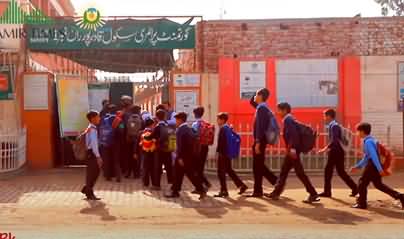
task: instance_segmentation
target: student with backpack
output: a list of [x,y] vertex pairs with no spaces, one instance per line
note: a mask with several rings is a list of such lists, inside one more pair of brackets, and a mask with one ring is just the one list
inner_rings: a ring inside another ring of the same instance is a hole
[[359,189],[359,196],[357,200],[357,204],[353,205],[353,208],[362,209],[367,209],[367,188],[372,181],[375,188],[389,195],[393,198],[400,201],[402,205],[402,209],[404,210],[404,195],[394,190],[382,182],[382,177],[389,175],[383,167],[380,158],[380,153],[378,149],[378,143],[376,139],[371,135],[371,125],[368,123],[362,123],[357,126],[357,130],[359,135],[363,140],[364,155],[363,159],[356,164],[351,170],[351,172],[356,172],[363,168],[365,168],[361,177],[359,180],[358,191]]
[[172,159],[171,155],[175,150],[175,130],[168,126],[166,122],[166,111],[160,109],[156,111],[157,124],[155,128],[154,128],[153,132],[149,137],[157,141],[157,153],[154,174],[156,178],[156,183],[158,180],[158,187],[160,187],[160,183],[162,174],[163,165],[167,175],[167,182],[172,185],[173,180]]
[[160,182],[156,180],[155,171],[156,155],[155,150],[156,152],[156,140],[149,136],[152,134],[155,123],[153,119],[149,118],[145,120],[145,128],[141,135],[140,143],[141,150],[143,157],[143,186],[148,187],[151,181],[153,188],[160,188]]
[[100,117],[98,111],[90,111],[87,115],[87,117],[89,124],[85,132],[84,131],[87,154],[87,159],[86,178],[86,182],[84,186],[81,191],[86,196],[88,200],[100,200],[100,198],[96,197],[94,193],[94,187],[100,173],[103,163],[99,149],[99,144],[98,137],[97,126],[100,122]]
[[206,192],[203,186],[200,178],[195,172],[194,162],[195,158],[194,157],[196,141],[197,140],[192,130],[187,124],[187,114],[184,112],[180,112],[175,115],[177,130],[176,134],[177,144],[175,164],[175,177],[174,182],[171,188],[172,192],[168,195],[165,196],[168,198],[177,198],[181,195],[179,193],[181,190],[184,176],[187,176],[196,189],[200,196],[200,199],[202,199],[206,196]]
[[273,131],[277,127],[271,127],[272,122],[277,123],[271,111],[267,105],[266,101],[268,100],[270,93],[268,89],[264,88],[257,91],[256,95],[252,98],[250,102],[253,107],[256,108],[255,118],[253,130],[254,141],[253,148],[253,163],[254,185],[254,193],[248,197],[263,197],[263,176],[273,185],[275,185],[277,181],[277,178],[275,174],[269,170],[265,163],[265,153],[267,145],[272,142],[268,142],[268,134],[277,135],[277,132]]
[[[307,152],[313,148],[315,140],[316,134],[314,131],[309,130],[307,126],[302,125],[295,120],[291,113],[291,107],[288,103],[284,102],[277,105],[278,113],[283,119],[284,126],[283,131],[283,135],[286,147],[286,156],[283,163],[278,181],[273,192],[268,196],[274,200],[279,200],[279,198],[284,189],[288,175],[291,169],[294,169],[297,176],[304,185],[310,196],[302,202],[309,203],[317,202],[320,200],[316,191],[306,174],[303,167],[300,156],[302,152]],[[306,144],[306,142],[311,142],[309,148]]]
[[104,163],[104,175],[107,181],[111,181],[112,177],[120,175],[120,164],[115,163],[114,156],[114,150],[113,146],[114,142],[114,130],[112,124],[116,116],[116,105],[109,104],[105,109],[104,115],[101,119],[100,127],[98,127],[99,131],[99,136],[100,150]]
[[242,180],[238,177],[236,173],[232,168],[232,160],[237,157],[240,151],[240,136],[235,133],[230,127],[227,123],[229,117],[227,113],[219,113],[217,117],[217,122],[220,128],[217,148],[218,158],[218,177],[220,181],[221,188],[219,193],[214,197],[228,197],[229,195],[227,188],[226,179],[226,174],[228,174],[233,181],[235,185],[239,188],[239,195],[243,194],[248,188]]
[[128,152],[127,156],[129,157],[128,162],[128,167],[125,178],[129,178],[133,175],[135,178],[139,177],[141,169],[141,161],[139,155],[138,149],[140,134],[143,128],[143,121],[141,115],[141,107],[136,105],[135,105],[130,108],[130,113],[127,120],[126,125],[126,142],[132,147],[128,147]]
[[199,138],[200,142],[200,153],[195,156],[199,156],[196,167],[197,168],[197,172],[201,178],[203,183],[206,188],[210,188],[212,185],[208,180],[204,173],[205,166],[208,156],[209,148],[214,142],[215,130],[215,126],[203,120],[202,118],[204,114],[204,107],[196,107],[193,112],[196,120],[192,125],[192,128]]
[[345,183],[350,187],[351,191],[351,197],[355,197],[358,193],[358,189],[356,184],[348,174],[345,170],[345,152],[343,146],[348,143],[347,140],[343,134],[343,129],[336,120],[336,111],[333,109],[329,109],[324,112],[324,117],[325,121],[328,126],[329,143],[326,147],[319,151],[319,153],[323,153],[328,151],[328,160],[327,164],[325,168],[325,172],[324,191],[318,195],[321,197],[332,197],[332,188],[331,183],[334,171],[334,168],[336,168],[338,174]]

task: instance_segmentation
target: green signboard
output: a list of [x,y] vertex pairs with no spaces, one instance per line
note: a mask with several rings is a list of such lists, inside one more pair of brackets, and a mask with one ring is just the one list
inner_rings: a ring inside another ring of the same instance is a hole
[[4,66],[0,66],[0,100],[10,100],[14,98],[13,96],[13,92],[11,74],[11,70],[12,70],[10,66],[8,66],[2,65]]
[[167,19],[145,20],[140,20],[127,19],[119,20],[105,21],[105,24],[95,30],[88,30],[81,28],[74,20],[56,20],[52,23],[48,24],[37,24],[28,26],[27,39],[29,48],[35,50],[69,50],[92,49],[189,49],[195,47],[195,26],[191,25],[192,19],[183,24],[176,23]]

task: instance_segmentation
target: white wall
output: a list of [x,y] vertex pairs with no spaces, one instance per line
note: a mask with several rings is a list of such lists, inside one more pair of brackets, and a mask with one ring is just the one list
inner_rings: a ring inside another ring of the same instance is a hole
[[395,151],[402,152],[402,128],[403,126],[402,113],[398,111],[398,62],[404,62],[404,56],[367,56],[361,58],[362,69],[361,73],[362,103],[362,120],[371,123],[373,127],[373,134],[379,138],[383,143],[388,143]]

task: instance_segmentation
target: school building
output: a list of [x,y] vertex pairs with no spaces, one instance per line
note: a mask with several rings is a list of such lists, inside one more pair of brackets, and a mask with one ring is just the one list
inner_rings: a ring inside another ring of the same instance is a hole
[[369,121],[374,127],[374,134],[382,141],[394,149],[396,153],[402,154],[403,146],[403,121],[399,98],[404,96],[404,17],[348,18],[253,20],[228,20],[202,21],[197,24],[197,41],[195,50],[182,50],[177,65],[179,72],[192,72],[196,71],[201,73],[201,102],[208,110],[208,116],[212,121],[217,112],[225,111],[231,114],[233,124],[252,124],[253,110],[249,105],[249,98],[255,90],[261,87],[268,87],[271,92],[270,105],[273,109],[279,101],[287,101],[291,103],[298,119],[313,125],[322,125],[322,113],[325,108],[332,107],[337,109],[339,120],[345,125],[353,128],[359,121]]

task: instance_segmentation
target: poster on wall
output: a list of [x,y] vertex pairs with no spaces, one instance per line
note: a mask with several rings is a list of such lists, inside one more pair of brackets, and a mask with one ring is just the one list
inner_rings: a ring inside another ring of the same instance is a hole
[[277,98],[277,102],[288,102],[294,107],[336,107],[338,103],[338,59],[295,59],[293,60],[280,60],[276,62]]
[[174,87],[199,87],[200,85],[200,74],[196,74],[192,73],[193,74],[174,74]]
[[108,84],[89,84],[88,87],[88,91],[89,107],[91,110],[95,110],[99,112],[102,110],[102,101],[105,100],[109,100],[109,95],[110,93]]
[[75,78],[68,78],[60,77],[57,81],[57,89],[58,99],[60,128],[62,137],[71,136],[77,136],[87,127],[88,123],[86,115],[89,110],[89,102],[87,82],[83,80]]
[[48,84],[49,76],[46,74],[25,74],[24,77],[24,110],[48,110],[48,106],[49,100],[48,95],[49,89]]
[[194,121],[195,119],[193,113],[193,109],[195,109],[198,105],[199,94],[197,90],[192,90],[186,91],[178,90],[176,91],[175,92],[175,108],[176,112],[186,112],[188,115],[188,121]]
[[14,98],[13,92],[12,81],[12,74],[13,66],[6,65],[2,65],[1,67],[0,65],[0,100],[10,100]]
[[240,95],[241,99],[249,99],[255,95],[256,91],[262,88],[266,87],[266,65],[265,61],[240,61]]
[[398,105],[399,111],[404,111],[404,62],[400,62],[398,66],[399,80],[399,103]]

